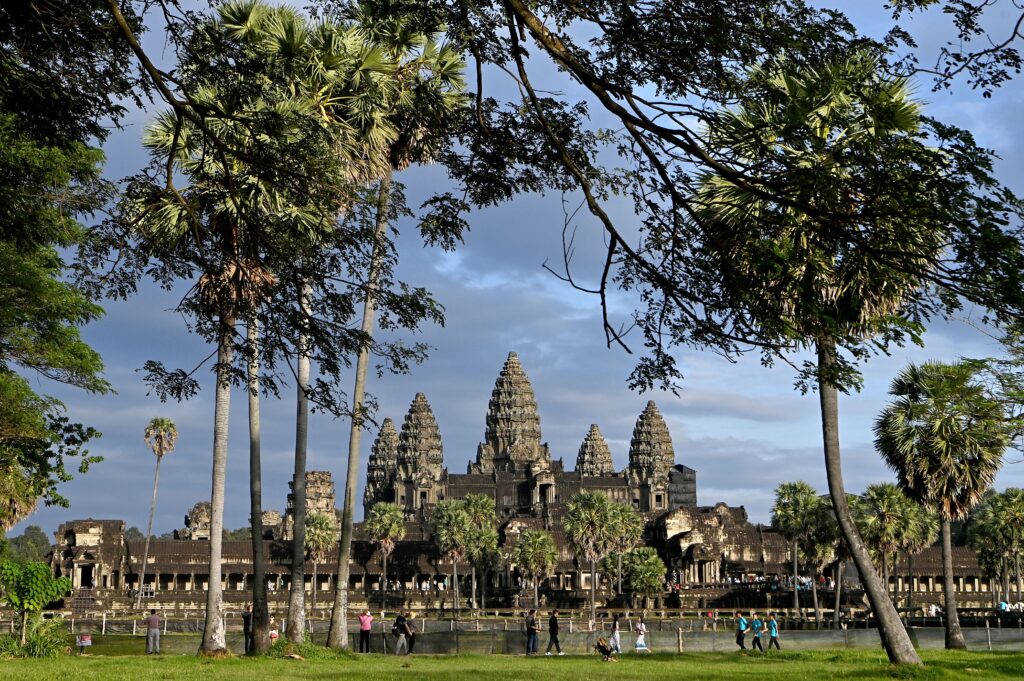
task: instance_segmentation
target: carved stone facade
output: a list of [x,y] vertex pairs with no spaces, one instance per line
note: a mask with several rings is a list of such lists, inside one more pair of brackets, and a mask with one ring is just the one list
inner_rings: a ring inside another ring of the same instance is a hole
[[[340,517],[336,508],[336,495],[334,482],[330,473],[326,471],[306,471],[306,517],[315,512],[323,515]],[[280,530],[280,538],[287,540],[292,540],[294,529],[294,493],[290,491],[287,497],[287,502],[285,514]],[[293,489],[293,482],[289,482],[289,490]]]
[[469,463],[466,474],[450,473],[443,465],[443,448],[440,430],[424,395],[417,393],[396,440],[393,421],[385,419],[371,451],[364,495],[364,513],[378,502],[397,502],[410,520],[425,520],[431,507],[444,498],[460,498],[471,493],[493,496],[500,518],[539,518],[545,528],[557,523],[568,500],[580,490],[601,491],[617,502],[630,504],[645,514],[657,513],[679,505],[696,506],[696,472],[674,462],[675,454],[667,425],[652,401],[636,421],[629,453],[629,466],[622,472],[615,471],[611,452],[597,424],[591,426],[580,447],[574,471],[565,471],[562,459],[552,460],[549,444],[542,442],[541,423],[535,393],[517,354],[510,352],[498,376],[486,412],[484,441],[477,446],[476,461]]

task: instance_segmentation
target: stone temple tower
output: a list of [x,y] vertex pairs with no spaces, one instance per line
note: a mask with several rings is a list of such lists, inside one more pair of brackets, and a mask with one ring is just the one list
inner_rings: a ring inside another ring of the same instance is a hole
[[367,482],[364,494],[364,517],[368,515],[373,505],[379,502],[394,502],[394,497],[399,441],[399,436],[391,417],[384,419],[379,433],[373,443],[367,469]]
[[673,468],[675,456],[671,439],[666,423],[653,401],[649,401],[635,424],[629,452],[629,465],[626,472],[634,506],[643,512],[667,510],[669,502],[668,496],[670,472]]
[[441,484],[443,472],[443,451],[440,430],[424,393],[417,393],[404,420],[399,438],[397,453],[397,471],[394,497],[398,504],[409,513],[427,509],[435,504],[443,494]]
[[585,477],[598,477],[614,474],[611,452],[597,424],[592,424],[589,431],[580,447],[576,464],[576,471]]
[[515,352],[510,352],[496,381],[488,407],[486,422],[485,441],[478,446],[476,463],[469,466],[469,473],[490,473],[496,470],[511,471],[522,471],[529,467],[536,470],[550,468],[550,455],[547,445],[541,443],[541,433],[540,420],[534,392]]

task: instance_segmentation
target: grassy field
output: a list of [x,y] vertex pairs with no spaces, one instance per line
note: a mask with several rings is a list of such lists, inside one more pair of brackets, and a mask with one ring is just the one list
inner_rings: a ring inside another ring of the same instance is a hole
[[603,663],[598,656],[543,657],[459,655],[455,656],[340,656],[323,659],[253,658],[236,657],[219,660],[200,659],[193,654],[166,654],[158,656],[103,654],[64,657],[54,660],[0,660],[0,678],[21,681],[62,679],[107,681],[145,679],[201,680],[218,679],[249,681],[268,679],[275,681],[349,678],[370,681],[411,680],[448,681],[556,681],[572,679],[595,681],[700,679],[704,681],[760,680],[797,681],[825,679],[1019,679],[1024,677],[1024,654],[976,652],[960,653],[924,651],[925,668],[892,668],[880,652],[858,650],[790,652],[770,656],[708,653],[636,655],[627,653],[618,664]]

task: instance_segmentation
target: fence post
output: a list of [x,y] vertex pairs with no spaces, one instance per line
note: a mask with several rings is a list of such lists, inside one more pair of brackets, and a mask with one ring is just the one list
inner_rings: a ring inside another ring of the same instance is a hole
[[137,621],[133,619],[133,623],[132,621],[133,626],[133,630],[132,635],[134,636],[136,635],[137,625]]
[[681,627],[677,631],[677,648],[679,653],[683,653],[683,631]]
[[75,621],[74,617],[72,617],[71,622],[71,626],[70,633],[74,635],[75,629]]
[[101,633],[105,635],[106,623],[106,612],[104,611],[102,615],[102,618]]
[[164,617],[163,624],[163,634],[166,635],[168,626],[168,619]]

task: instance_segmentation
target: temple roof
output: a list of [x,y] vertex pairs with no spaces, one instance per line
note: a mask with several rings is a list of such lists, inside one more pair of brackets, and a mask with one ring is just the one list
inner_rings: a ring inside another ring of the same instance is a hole
[[539,447],[541,436],[540,420],[534,392],[515,352],[510,352],[496,381],[488,407],[485,439],[494,449],[496,455],[503,455],[514,443],[533,452]]
[[595,477],[614,473],[611,453],[603,435],[596,424],[592,424],[588,433],[581,444],[576,463],[576,471],[583,476]]
[[398,463],[417,468],[428,466],[435,468],[435,473],[439,476],[443,458],[443,450],[440,430],[424,393],[417,393],[405,418],[400,435],[397,455]]
[[395,466],[397,462],[399,443],[399,436],[392,419],[389,417],[384,419],[380,430],[373,443],[368,464],[369,470],[378,469],[383,471]]
[[674,463],[674,451],[668,428],[654,401],[649,401],[636,423],[632,437],[629,454],[629,468],[648,475],[663,476],[667,478],[668,472]]

